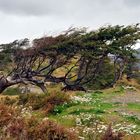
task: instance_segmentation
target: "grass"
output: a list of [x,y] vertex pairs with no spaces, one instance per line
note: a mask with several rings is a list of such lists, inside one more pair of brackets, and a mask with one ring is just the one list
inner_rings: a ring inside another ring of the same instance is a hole
[[[105,125],[107,126],[112,122],[114,126],[118,124],[121,124],[124,129],[127,129],[127,125],[137,125],[137,129],[140,128],[140,121],[138,117],[138,116],[133,115],[129,115],[129,114],[125,116],[120,114],[121,113],[117,110],[130,110],[128,111],[132,112],[136,111],[140,116],[140,103],[125,103],[125,104],[120,101],[112,102],[112,99],[119,97],[123,98],[125,94],[125,90],[122,86],[118,86],[115,88],[111,88],[103,90],[91,91],[89,93],[77,92],[73,92],[63,93],[69,95],[72,97],[72,101],[68,103],[63,103],[65,104],[55,106],[53,113],[47,115],[41,110],[42,109],[33,111],[32,114],[35,117],[39,119],[47,118],[54,121],[59,123],[60,124],[69,128],[73,128],[82,130],[87,129],[84,127],[91,127],[96,126],[96,121],[102,123],[98,125],[100,126]],[[18,94],[16,89],[7,89],[9,90],[5,91],[4,95],[8,95],[8,97],[15,97],[12,95],[16,95]],[[56,92],[60,91],[60,86],[56,86],[55,90],[53,85],[52,84],[48,89],[50,93],[55,91]],[[76,120],[78,119],[82,122],[81,126],[77,124]],[[129,140],[130,136],[126,138]],[[87,138],[87,140],[91,140],[89,139]],[[83,135],[85,135],[84,132]]]
[[138,117],[134,115],[130,116],[127,115],[123,117],[125,118],[129,121],[134,123],[138,125],[140,125],[140,119],[138,119]]
[[[120,116],[120,114],[114,110],[122,109],[120,108],[126,108],[131,110],[135,109],[139,109],[140,105],[140,104],[136,103],[135,104],[133,103],[126,104],[126,106],[124,106],[124,104],[120,102],[110,102],[110,99],[117,98],[115,97],[122,96],[122,98],[125,93],[125,91],[121,86],[114,89],[112,88],[100,91],[94,91],[90,93],[89,92],[87,97],[90,97],[92,101],[88,102],[77,102],[72,104],[72,103],[67,105],[61,106],[57,106],[56,109],[56,113],[54,118],[54,115],[52,115],[48,117],[52,119],[52,118],[63,125],[70,127],[70,126],[73,127],[75,126],[74,118],[78,117],[82,114],[85,114],[94,115],[101,118],[100,119],[105,123],[108,124],[112,123],[116,124],[126,122],[126,124],[137,124],[139,127],[139,119],[136,117],[129,116],[127,117]],[[72,96],[77,96],[81,98],[87,96],[84,94],[79,92],[76,94]]]
[[140,111],[140,103],[128,103],[127,106],[129,109],[134,109]]
[[55,116],[51,115],[50,114],[49,119],[55,121],[60,124],[67,127],[75,127],[76,126],[75,121],[75,117],[73,117],[68,115],[64,116],[66,115],[61,116],[63,115],[57,115]]
[[3,95],[9,95],[10,96],[19,95],[19,91],[18,88],[9,88],[5,91],[4,91]]

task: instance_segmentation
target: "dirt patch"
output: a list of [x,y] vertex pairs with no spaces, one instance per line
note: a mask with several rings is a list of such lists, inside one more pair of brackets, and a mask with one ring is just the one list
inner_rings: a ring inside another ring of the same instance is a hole
[[116,112],[117,112],[121,115],[126,116],[124,115],[132,116],[136,116],[140,121],[140,112],[138,112],[133,110],[125,109],[117,109]]
[[135,91],[134,92],[132,91],[127,91],[125,94],[121,95],[115,96],[112,98],[106,101],[109,101],[107,102],[118,103],[116,102],[124,104],[131,103],[140,103],[140,93],[139,93]]

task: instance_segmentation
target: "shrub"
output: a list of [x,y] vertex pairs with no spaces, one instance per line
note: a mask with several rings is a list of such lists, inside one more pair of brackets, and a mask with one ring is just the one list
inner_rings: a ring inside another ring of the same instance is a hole
[[20,94],[19,96],[19,100],[18,104],[19,104],[22,105],[20,104],[24,105],[28,102],[29,96],[29,94]]
[[6,129],[6,134],[7,138],[9,136],[12,138],[16,138],[14,139],[20,140],[25,139],[27,136],[26,126],[25,122],[23,118],[19,118],[12,120],[8,125]]
[[61,105],[65,103],[68,103],[70,101],[69,96],[64,93],[54,93],[50,94],[46,99],[45,97],[45,101],[43,102],[45,102],[45,106],[44,106],[46,113],[53,113],[54,111],[55,106],[57,106]]
[[16,115],[17,113],[14,108],[3,104],[0,104],[0,127],[7,125]]
[[118,132],[114,133],[112,130],[111,125],[109,125],[105,133],[101,139],[102,140],[122,140],[124,136],[124,134],[120,132],[116,133]]
[[16,99],[18,98],[14,98],[6,96],[7,97],[3,97],[0,102],[1,103],[7,105],[12,105],[16,104],[18,100]]
[[39,123],[39,122],[38,118],[32,117],[28,119],[27,118],[26,123],[27,125],[25,126],[29,129],[25,130],[27,131],[27,134],[26,139],[29,140],[27,139],[31,140],[34,140],[36,136],[34,135],[36,135],[35,130],[36,132],[36,128]]
[[27,120],[24,119],[26,118],[17,118],[9,123],[2,138],[6,139],[7,138],[17,140],[40,140],[38,139],[43,140],[77,140],[77,137],[75,133],[70,131],[66,128],[63,127],[52,121],[46,120],[43,121],[43,119],[41,122],[35,118],[31,118]]
[[51,121],[47,120],[39,124],[36,128],[35,134],[37,137],[35,138],[44,140],[46,139],[47,140],[77,140],[76,135],[75,136],[74,132],[71,132],[65,128]]
[[69,104],[65,103],[61,105],[59,105],[54,107],[53,112],[54,115],[60,114],[61,113],[65,110],[71,106],[72,106],[72,103],[67,103]]
[[64,104],[65,103],[69,102],[70,99],[68,95],[64,93],[60,92],[52,92],[54,93],[45,94],[47,95],[41,94],[23,94],[19,96],[19,104],[21,105],[32,106],[33,111],[34,110],[41,109],[45,110],[45,113],[53,113],[54,107],[60,105]]
[[43,94],[21,94],[19,97],[19,104],[21,105],[32,106],[32,107],[34,110],[42,108],[44,105],[44,101],[45,95]]

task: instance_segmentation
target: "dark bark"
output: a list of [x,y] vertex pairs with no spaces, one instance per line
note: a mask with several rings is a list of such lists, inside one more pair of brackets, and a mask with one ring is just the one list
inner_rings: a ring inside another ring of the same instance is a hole
[[9,78],[2,76],[0,79],[0,93],[1,93],[7,88],[14,85],[19,84],[21,83],[26,84],[30,83],[37,86],[41,88],[43,92],[46,92],[47,91],[45,85],[44,87],[44,83],[38,80],[31,79],[29,78],[30,79],[22,78],[18,78],[13,80],[11,77]]
[[82,91],[86,92],[86,89],[83,87],[78,85],[76,86],[70,86],[69,85],[65,86],[63,89],[62,87],[62,91],[66,91],[64,92],[69,91]]
[[15,83],[10,83],[4,76],[0,78],[0,93],[1,93],[7,88],[13,85]]
[[[118,62],[117,62],[119,57],[116,57],[116,58],[114,62],[114,78],[111,84],[110,83],[110,87],[113,87],[115,85],[117,81],[122,79],[123,73],[125,69],[126,61],[125,59]],[[118,65],[119,68],[117,68]]]

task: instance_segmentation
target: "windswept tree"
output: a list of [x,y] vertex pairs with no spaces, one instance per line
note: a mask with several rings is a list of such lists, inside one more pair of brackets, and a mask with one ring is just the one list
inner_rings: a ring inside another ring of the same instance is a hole
[[[126,67],[130,60],[132,55],[134,52],[133,47],[137,42],[140,37],[140,29],[138,24],[131,26],[111,26],[103,27],[95,31],[88,32],[84,29],[79,30],[77,29],[71,29],[64,33],[54,37],[51,36],[38,39],[34,39],[32,47],[25,50],[21,50],[15,51],[13,59],[13,68],[11,72],[6,76],[2,75],[0,79],[0,92],[1,92],[10,86],[21,83],[28,84],[33,84],[41,88],[44,92],[46,91],[45,82],[51,82],[58,83],[62,82],[65,86],[62,90],[84,90],[84,85],[94,80],[96,80],[97,76],[103,72],[103,67],[104,63],[109,57],[110,54],[114,57],[111,61],[113,66],[114,72],[114,77],[110,85],[116,84],[114,83],[121,78]],[[62,71],[61,75],[56,71]]]
[[16,51],[17,51],[24,48],[24,47],[29,46],[29,40],[26,38],[22,40],[16,40],[11,43],[5,44],[1,44],[0,47],[0,71],[7,70],[9,70],[8,65],[12,63],[13,59],[12,59],[15,52]]

